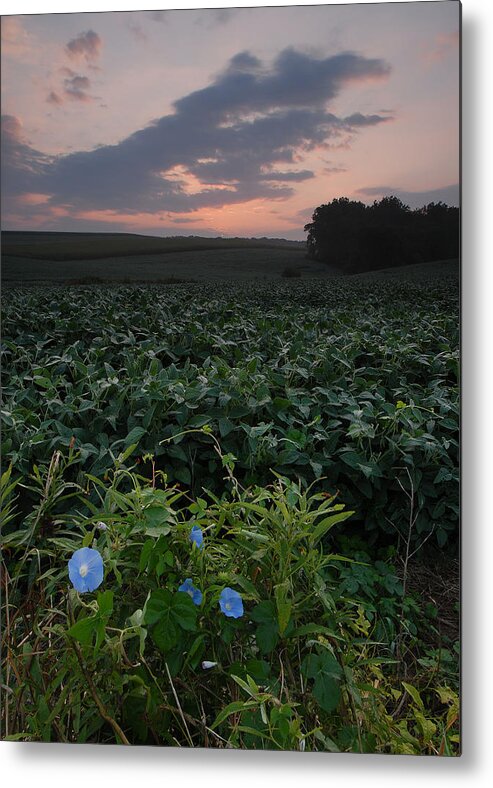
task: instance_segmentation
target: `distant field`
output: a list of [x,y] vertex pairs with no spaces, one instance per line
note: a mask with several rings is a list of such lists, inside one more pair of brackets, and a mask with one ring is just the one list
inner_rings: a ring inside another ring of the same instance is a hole
[[[287,275],[308,278],[329,278],[338,273],[335,269],[307,258],[305,244],[277,239],[233,239],[189,237],[160,238],[127,234],[24,233],[18,232],[3,232],[2,237],[2,282],[9,285],[54,283],[63,284],[148,283],[164,284],[177,282],[239,280],[276,280]],[[387,268],[353,276],[357,278],[396,278],[409,280],[440,276],[450,273],[458,273],[458,261],[441,261],[391,269]]]
[[353,275],[353,278],[369,280],[378,279],[398,279],[410,282],[415,280],[419,281],[424,279],[440,278],[445,275],[453,275],[458,277],[460,272],[459,260],[454,259],[415,264],[394,268],[387,268]]
[[164,254],[177,252],[213,250],[283,248],[306,249],[304,242],[288,241],[280,239],[213,238],[195,237],[169,237],[163,238],[132,234],[32,232],[11,232],[7,231],[2,233],[2,250],[4,255],[42,260],[57,261],[100,259],[147,254]]
[[306,259],[306,248],[303,243],[271,239],[152,238],[144,236],[124,235],[45,233],[3,233],[2,238],[2,278],[5,283],[32,283],[53,282],[63,283],[134,282],[202,281],[207,280],[280,278],[287,268],[303,276],[315,277],[332,275],[331,270],[325,265]]

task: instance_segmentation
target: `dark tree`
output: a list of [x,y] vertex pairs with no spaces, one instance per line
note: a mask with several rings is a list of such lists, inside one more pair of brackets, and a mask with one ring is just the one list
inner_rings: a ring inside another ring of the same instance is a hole
[[304,229],[308,232],[307,242],[309,256],[341,268],[349,268],[357,264],[359,255],[358,236],[365,223],[366,206],[362,202],[352,201],[345,197],[332,200],[330,204],[323,205],[316,209],[312,217],[312,223],[306,225]]
[[433,203],[413,211],[397,197],[390,196],[374,202],[370,207],[359,201],[352,201],[347,198],[338,198],[314,210],[311,223],[306,224],[308,257],[325,262],[348,273],[434,260],[456,258],[459,254],[459,209],[440,203]]

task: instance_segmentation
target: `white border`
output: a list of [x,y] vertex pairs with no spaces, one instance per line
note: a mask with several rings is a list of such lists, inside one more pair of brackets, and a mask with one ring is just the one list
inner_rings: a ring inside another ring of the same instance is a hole
[[[488,770],[493,774],[492,741],[493,694],[492,597],[493,527],[491,485],[493,437],[492,374],[493,306],[491,236],[492,121],[491,100],[492,3],[481,0],[463,0],[463,312],[462,318],[463,386],[462,444],[463,512],[463,756],[459,759],[409,757],[245,752],[118,747],[0,743],[0,772],[5,785],[25,785],[41,788],[96,788],[100,785],[151,786],[210,788],[273,785],[280,788],[310,784],[315,788],[321,781],[347,786],[357,782],[363,788],[394,788],[397,779],[400,788],[417,785],[455,786],[466,782],[475,788],[489,785]],[[1,14],[126,10],[147,10],[291,4],[276,0],[267,3],[181,0],[158,2],[151,0],[110,2],[91,0],[70,3],[50,1],[4,0]],[[313,1],[296,5],[332,4]]]
[[[162,2],[158,0],[122,0],[118,1],[74,0],[70,4],[56,0],[19,0],[19,2],[3,0],[1,14],[67,13],[110,11],[152,10],[245,7],[301,5],[341,5],[345,3],[328,0],[324,2],[317,0],[300,0],[296,2],[291,2],[284,0],[257,0],[238,0],[238,2],[228,2],[228,0],[211,0],[207,3],[202,0],[166,0]],[[382,0],[359,0],[359,4],[366,3],[378,3]],[[467,1],[468,6],[482,4],[473,0]],[[396,0],[396,2],[414,2],[417,0]],[[435,2],[438,0],[421,0],[421,2]]]

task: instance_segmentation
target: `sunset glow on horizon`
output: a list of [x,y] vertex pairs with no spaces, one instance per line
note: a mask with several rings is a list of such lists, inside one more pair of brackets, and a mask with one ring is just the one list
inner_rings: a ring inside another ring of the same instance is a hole
[[343,196],[369,203],[393,193],[414,209],[434,200],[459,205],[459,2],[437,2],[162,11],[2,16],[2,229],[145,233],[154,235],[265,236],[304,240],[303,228],[317,206]]

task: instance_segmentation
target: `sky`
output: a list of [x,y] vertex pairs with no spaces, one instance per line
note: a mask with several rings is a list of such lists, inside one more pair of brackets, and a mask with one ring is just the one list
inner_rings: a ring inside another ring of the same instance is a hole
[[450,205],[459,205],[459,3],[452,0],[424,2],[59,14],[2,16],[1,81],[2,105],[2,230],[118,231],[149,234],[305,238],[303,228],[317,206],[342,196],[369,203],[393,193],[413,209],[439,199]]

